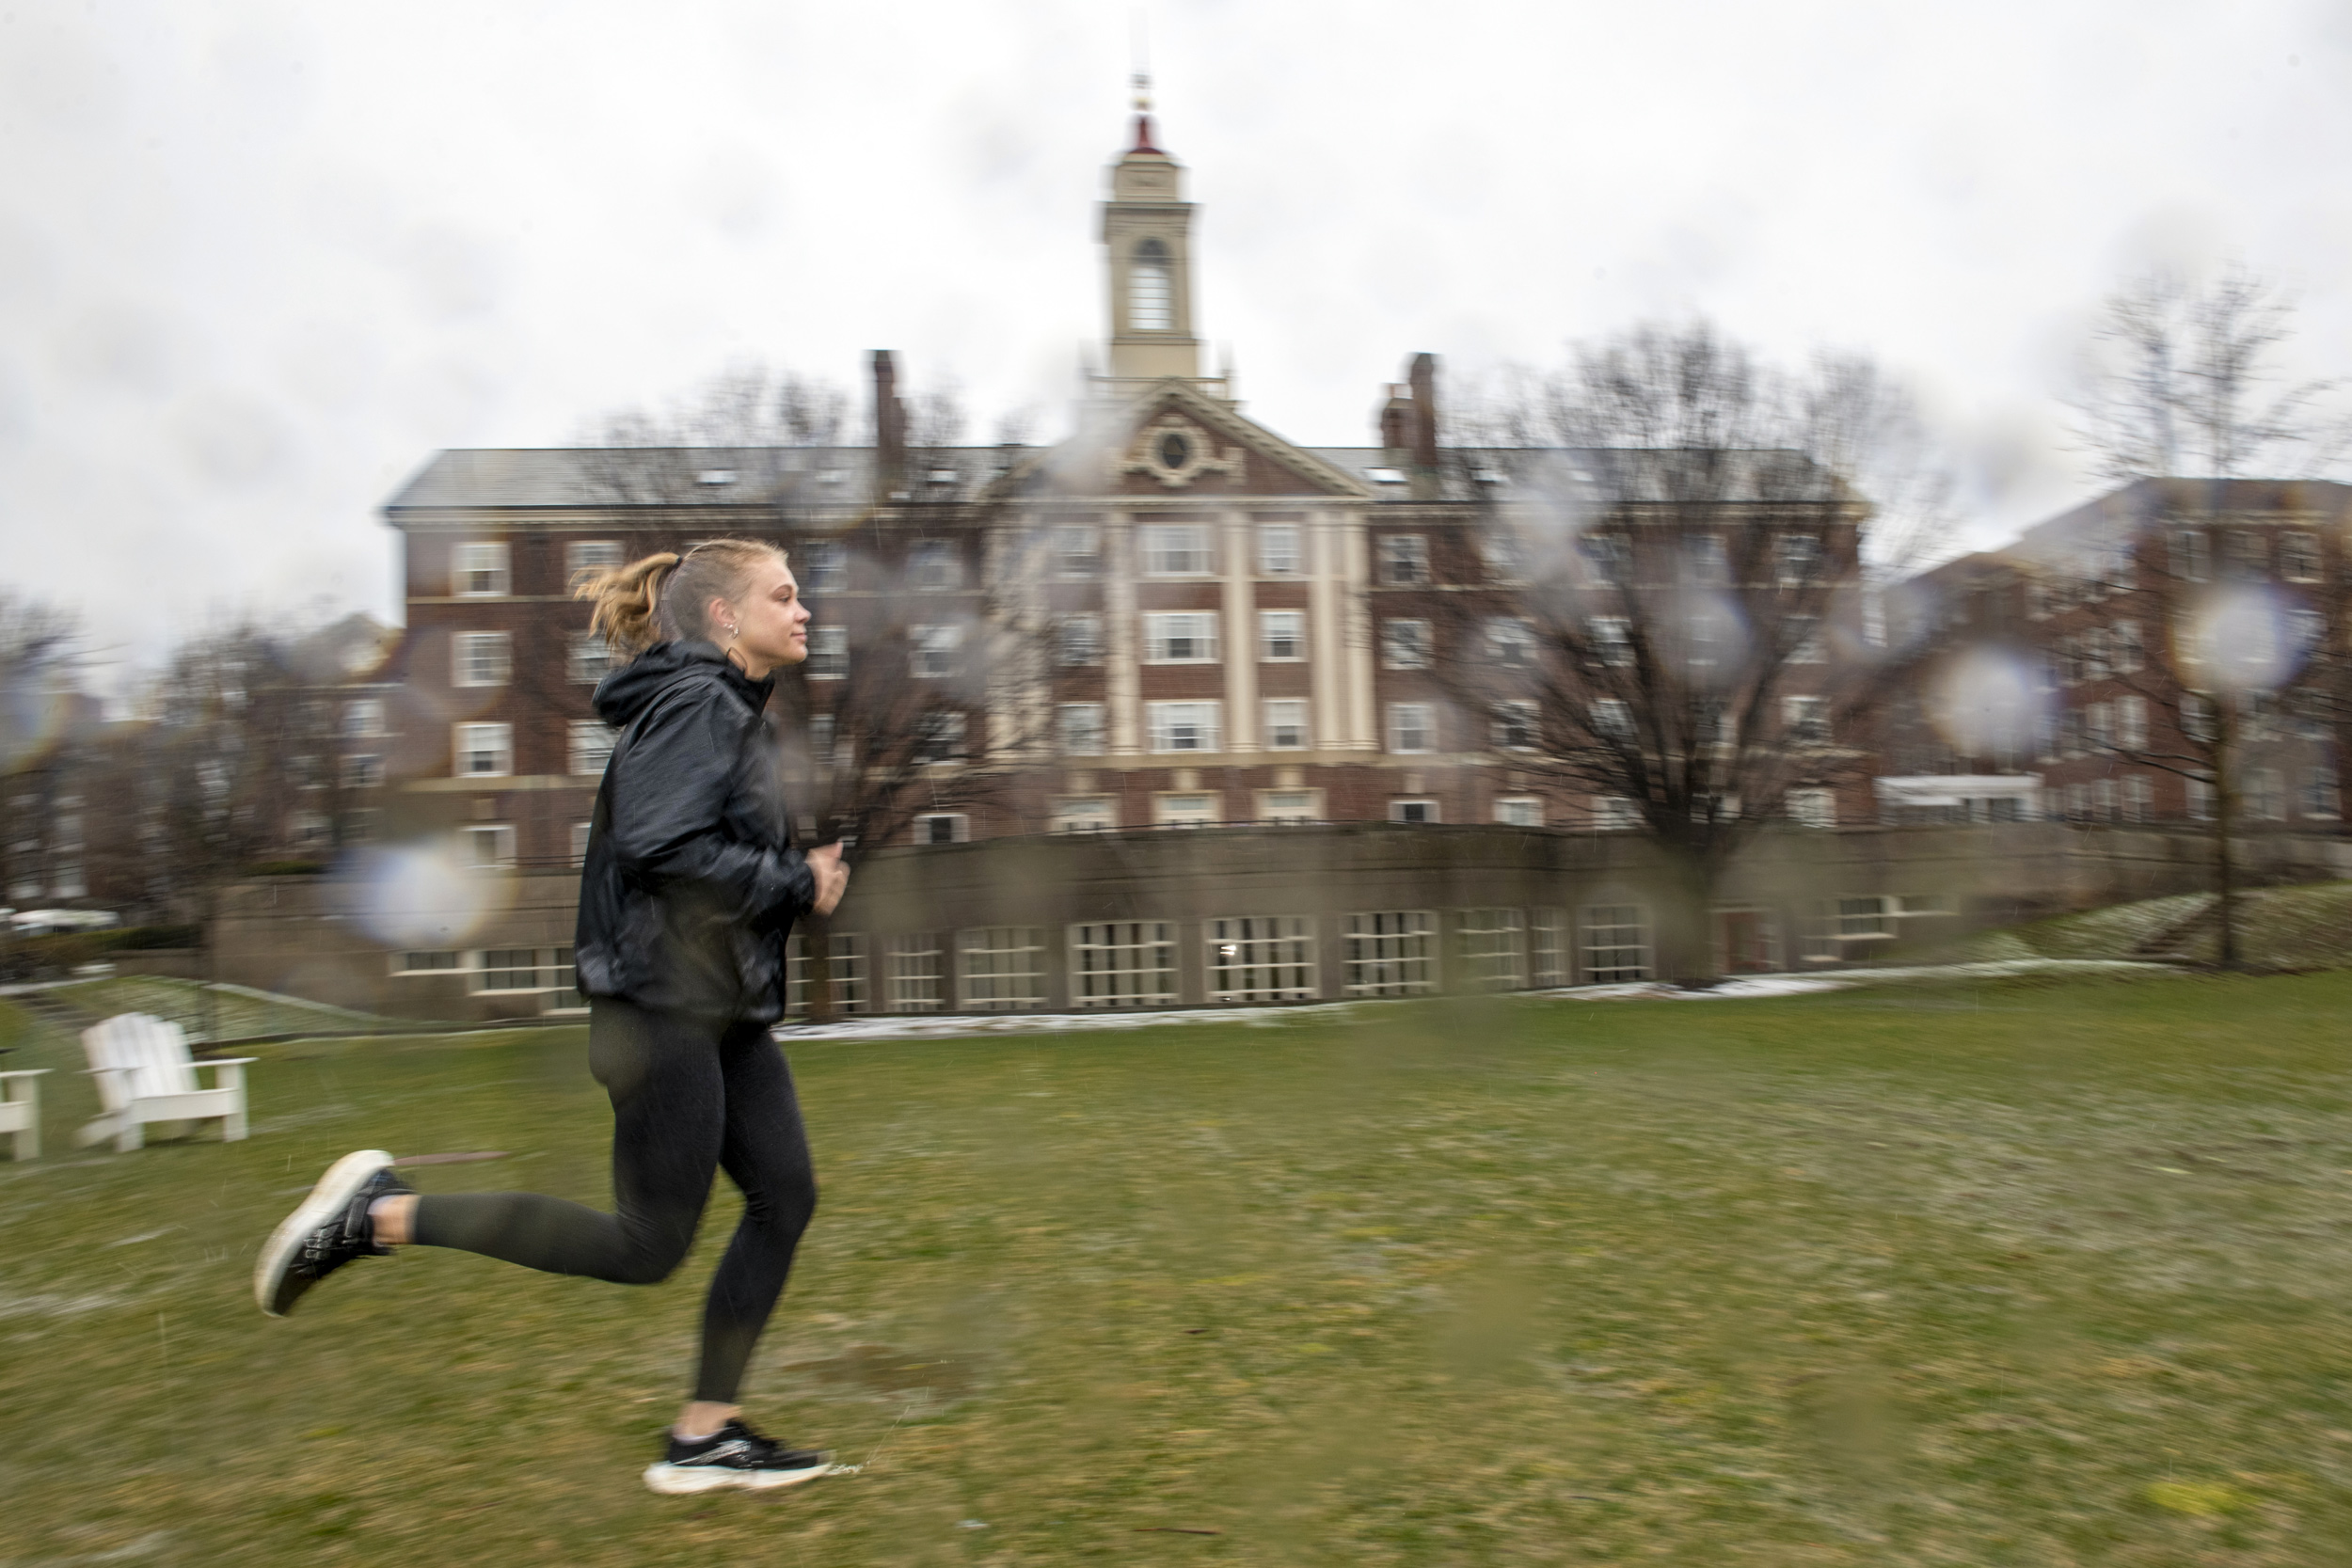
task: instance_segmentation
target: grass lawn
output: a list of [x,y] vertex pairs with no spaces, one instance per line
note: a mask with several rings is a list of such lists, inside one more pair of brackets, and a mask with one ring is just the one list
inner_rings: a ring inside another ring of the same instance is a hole
[[[800,1048],[794,1051],[825,1197],[746,1395],[756,1422],[866,1467],[777,1497],[655,1498],[636,1481],[687,1375],[700,1294],[736,1207],[723,1185],[695,1256],[668,1285],[632,1291],[421,1249],[353,1266],[283,1323],[262,1319],[246,1291],[256,1244],[330,1158],[373,1143],[405,1153],[509,1150],[504,1161],[420,1169],[427,1191],[512,1184],[604,1203],[607,1117],[578,1029],[265,1047],[248,1143],[162,1142],[130,1157],[72,1148],[94,1097],[71,1070],[51,1076],[48,1157],[0,1168],[0,1553],[7,1563],[790,1564],[1073,1563],[2328,1564],[2352,1560],[2352,1120],[2345,1106],[2352,974],[2013,982],[1736,1002],[1426,1004],[1246,1026]],[[80,1064],[14,1014],[15,1066]]]

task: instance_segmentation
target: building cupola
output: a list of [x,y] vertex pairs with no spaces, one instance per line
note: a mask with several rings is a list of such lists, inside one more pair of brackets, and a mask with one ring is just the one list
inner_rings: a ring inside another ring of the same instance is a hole
[[1203,377],[1194,324],[1189,232],[1194,207],[1184,199],[1184,166],[1154,144],[1148,77],[1136,76],[1135,141],[1111,170],[1111,198],[1104,204],[1102,238],[1106,253],[1110,335],[1107,375],[1097,379],[1097,393],[1118,400],[1136,394],[1153,382],[1171,377],[1183,379],[1219,398],[1230,395],[1223,378]]

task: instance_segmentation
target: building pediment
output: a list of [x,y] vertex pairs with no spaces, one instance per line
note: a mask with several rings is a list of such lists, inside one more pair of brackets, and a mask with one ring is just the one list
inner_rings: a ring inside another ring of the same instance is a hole
[[1169,377],[1086,421],[1074,436],[1028,457],[1000,479],[1000,495],[1044,491],[1069,496],[1133,497],[1239,496],[1316,496],[1369,500],[1374,493],[1359,479],[1311,451],[1300,448],[1180,379]]

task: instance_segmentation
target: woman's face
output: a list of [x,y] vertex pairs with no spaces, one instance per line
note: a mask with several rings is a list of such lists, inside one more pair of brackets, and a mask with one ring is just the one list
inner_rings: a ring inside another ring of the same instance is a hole
[[812,614],[799,597],[797,580],[782,560],[770,556],[753,568],[739,598],[725,606],[737,629],[730,644],[749,674],[757,679],[780,665],[802,663],[807,656],[806,629]]

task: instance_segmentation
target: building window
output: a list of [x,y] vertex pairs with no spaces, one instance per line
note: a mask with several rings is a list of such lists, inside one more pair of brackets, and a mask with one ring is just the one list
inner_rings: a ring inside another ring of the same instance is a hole
[[1435,990],[1438,979],[1433,940],[1434,918],[1429,911],[1356,912],[1347,915],[1343,942],[1343,991],[1350,997],[1377,997],[1425,994]]
[[1313,921],[1304,916],[1216,917],[1204,923],[1209,1002],[1227,1004],[1258,1004],[1314,1000],[1318,994]]
[[[828,947],[829,990],[834,1012],[845,1015],[867,1012],[866,943],[863,933],[830,933]],[[787,942],[786,1010],[789,1013],[807,1013],[811,978],[806,935],[795,934]]]
[[1493,803],[1494,819],[1497,824],[1526,828],[1543,827],[1542,800],[1535,797],[1522,796],[1499,798]]
[[2103,778],[2093,782],[2092,789],[2093,813],[2098,821],[2111,822],[2117,819],[2119,809],[2117,785],[2115,780]]
[[1172,922],[1149,921],[1073,925],[1069,931],[1072,1004],[1080,1008],[1170,1006],[1177,1001],[1176,958]]
[[2211,781],[2189,777],[2184,781],[2186,814],[2192,820],[2208,821],[2213,819],[2216,809],[2215,790]]
[[2308,818],[2332,820],[2341,816],[2341,798],[2338,772],[2331,765],[2316,764],[2308,770],[2301,797],[2301,815]]
[[1821,541],[1818,535],[1804,533],[1788,533],[1781,536],[1777,542],[1776,562],[1779,585],[1785,588],[1804,587],[1814,582],[1821,569]]
[[2210,547],[2206,534],[2200,529],[2179,529],[2173,532],[2170,552],[2172,569],[2175,576],[2188,581],[2204,582],[2210,575]]
[[1430,622],[1417,619],[1389,619],[1383,621],[1381,641],[1383,663],[1386,668],[1399,670],[1427,668],[1430,662],[1431,649]]
[[571,946],[566,945],[549,948],[491,949],[480,951],[477,963],[469,966],[469,990],[475,992],[520,992],[573,990],[576,984]]
[[961,588],[962,579],[961,562],[955,545],[946,541],[918,541],[912,546],[909,560],[909,579],[912,587],[920,592],[943,592]]
[[509,869],[515,864],[516,838],[515,827],[510,824],[474,824],[461,830],[460,835],[463,864],[475,869]]
[[2121,698],[2113,705],[2115,739],[2118,746],[2126,752],[2142,752],[2148,746],[2148,705],[2145,698],[2134,695]]
[[458,597],[504,596],[510,593],[509,550],[505,542],[465,542],[454,545],[453,554],[453,592]]
[[1141,528],[1146,576],[1155,577],[1204,576],[1214,571],[1209,527],[1201,524],[1148,524]]
[[1306,616],[1303,610],[1265,610],[1260,612],[1261,642],[1261,659],[1269,662],[1302,661],[1306,657]]
[[962,628],[955,625],[910,626],[909,637],[912,657],[912,673],[918,678],[942,678],[956,673]]
[[1536,703],[1527,701],[1504,701],[1495,705],[1491,723],[1491,744],[1501,749],[1525,751],[1536,747],[1538,733],[1538,711]]
[[1218,614],[1214,611],[1146,612],[1145,616],[1145,662],[1159,664],[1216,662],[1219,657]]
[[605,639],[596,632],[576,632],[568,638],[566,667],[567,678],[575,684],[594,685],[601,681],[613,668],[612,655]]
[[2317,534],[2303,531],[2287,531],[2280,535],[2280,575],[2289,581],[2311,582],[2319,580],[2322,573],[2319,541]]
[[575,869],[584,865],[592,832],[592,821],[575,821],[569,827],[570,863]]
[[1788,739],[1791,744],[1811,746],[1827,744],[1830,739],[1829,699],[1816,696],[1788,696],[1784,699],[1784,717]]
[[453,685],[459,687],[499,687],[508,684],[512,667],[510,635],[503,632],[459,632],[453,635]]
[[[2124,779],[2122,788],[2122,819],[2127,822],[2140,823],[2152,820],[2153,791],[2146,775],[2135,774]],[[2014,806],[2014,801],[1996,801],[1993,804],[2008,804]]]
[[967,716],[961,712],[931,711],[917,715],[911,760],[918,765],[939,765],[958,761],[966,754]]
[[1433,799],[1415,798],[1411,799],[1392,799],[1390,802],[1389,817],[1391,822],[1410,825],[1426,825],[1438,823],[1440,819],[1438,802]]
[[616,568],[622,564],[622,546],[618,541],[595,541],[572,540],[565,543],[564,551],[566,580],[573,583],[584,574]]
[[916,816],[914,824],[914,835],[915,844],[927,846],[960,844],[969,842],[969,816],[961,813],[932,813]]
[[803,541],[794,553],[801,569],[796,575],[803,591],[810,593],[829,593],[846,591],[848,579],[848,552],[844,543],[833,540]]
[[1218,825],[1222,819],[1221,799],[1218,795],[1203,793],[1157,794],[1153,799],[1153,825],[1163,827],[1194,828]]
[[467,968],[463,954],[451,950],[398,952],[392,955],[392,974],[455,974]]
[[1588,906],[1581,913],[1581,961],[1585,984],[1611,984],[1650,980],[1651,963],[1645,911],[1638,905]]
[[1486,565],[1487,578],[1492,582],[1514,585],[1524,583],[1527,579],[1525,546],[1516,533],[1497,531],[1485,533],[1480,540],[1481,552]]
[[1630,547],[1627,540],[1619,536],[1587,534],[1579,541],[1579,550],[1585,562],[1589,576],[1596,585],[1609,587],[1629,586],[1631,577]]
[[1636,801],[1631,798],[1614,795],[1593,796],[1589,802],[1592,830],[1596,832],[1629,832],[1643,827],[1643,816]]
[[1460,958],[1459,984],[1475,990],[1498,991],[1522,990],[1526,983],[1526,935],[1523,911],[1515,908],[1467,909],[1457,912],[1457,949]]
[[849,631],[845,626],[820,626],[812,627],[809,632],[809,655],[804,666],[808,679],[834,680],[847,678],[850,665]]
[[1210,752],[1222,751],[1221,703],[1211,701],[1193,702],[1153,702],[1146,705],[1150,749],[1154,753]]
[[345,704],[342,714],[342,734],[347,738],[358,739],[381,737],[386,735],[386,706],[381,699],[369,698],[351,701]]
[[378,788],[385,783],[384,758],[374,754],[347,754],[342,760],[342,782],[344,788],[350,790],[365,790]]
[[1784,616],[1783,642],[1788,650],[1788,661],[1796,664],[1822,663],[1826,660],[1826,646],[1820,627],[1820,617],[1807,614]]
[[1836,793],[1830,788],[1807,787],[1788,790],[1786,797],[1787,814],[1791,820],[1807,829],[1833,829],[1836,824]]
[[598,776],[604,772],[614,748],[617,733],[612,727],[598,720],[570,721],[568,746],[569,772],[576,776]]
[[1168,331],[1174,328],[1172,307],[1173,294],[1169,250],[1160,239],[1152,237],[1142,240],[1133,254],[1129,280],[1128,327],[1135,331]]
[[2084,732],[2087,745],[2091,751],[2103,752],[2112,750],[2114,742],[2114,711],[2111,704],[2101,703],[2089,705],[2084,711]]
[[[1534,664],[1536,641],[1533,622],[1521,617],[1493,617],[1486,623],[1486,641],[1488,656],[1496,665],[1511,668],[1522,668]],[[1619,621],[1614,624],[1622,629],[1625,624]]]
[[2285,793],[2282,775],[2278,768],[2259,768],[2249,770],[2245,794],[2247,816],[2255,820],[2281,820],[2285,816]]
[[811,762],[819,767],[831,767],[836,761],[837,720],[833,714],[811,714],[806,721],[806,746]]
[[1111,831],[1119,826],[1116,800],[1108,797],[1062,798],[1054,803],[1051,831],[1058,833]]
[[1320,791],[1309,790],[1262,791],[1258,798],[1258,817],[1261,822],[1271,825],[1305,825],[1321,819]]
[[1434,752],[1436,744],[1435,705],[1417,703],[1389,704],[1388,717],[1389,751],[1395,754],[1419,754]]
[[1061,524],[1055,529],[1053,536],[1055,572],[1059,578],[1084,579],[1099,577],[1101,570],[1101,531],[1095,524]]
[[1427,583],[1430,579],[1427,539],[1421,535],[1387,534],[1379,538],[1380,582],[1385,586],[1415,586]]
[[1538,908],[1530,912],[1530,984],[1536,988],[1563,987],[1572,983],[1572,974],[1569,966],[1565,911],[1556,908]]
[[1263,524],[1257,531],[1260,575],[1274,577],[1298,576],[1303,570],[1300,530],[1295,524]]
[[1689,534],[1684,541],[1684,551],[1691,579],[1700,586],[1727,586],[1730,582],[1730,572],[1724,544],[1721,535],[1709,532]]
[[1044,928],[1009,927],[965,929],[958,933],[961,1006],[965,1011],[993,1012],[1025,1010],[1042,1006],[1045,1000]]
[[891,1013],[939,1012],[945,1006],[946,994],[946,953],[942,934],[926,932],[890,936],[885,942],[887,1006]]
[[1061,754],[1069,756],[1091,756],[1104,754],[1105,742],[1104,704],[1058,704],[1057,713],[1057,735]]
[[2137,673],[2144,666],[2144,653],[2138,623],[2130,621],[2117,622],[2111,629],[2110,660],[2114,672],[2121,674]]
[[454,773],[462,777],[506,776],[513,772],[512,725],[504,722],[469,722],[453,725]]
[[1308,700],[1302,699],[1273,699],[1263,703],[1264,745],[1271,750],[1300,750],[1310,746]]
[[1609,741],[1629,743],[1635,739],[1636,734],[1630,705],[1625,699],[1602,698],[1592,702],[1590,712],[1590,727],[1596,736]]
[[1056,651],[1057,663],[1066,667],[1079,667],[1100,664],[1103,655],[1102,621],[1098,613],[1073,613],[1060,616],[1057,623]]

